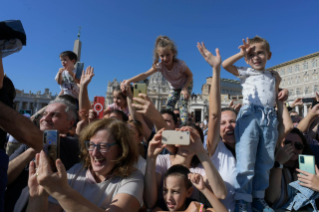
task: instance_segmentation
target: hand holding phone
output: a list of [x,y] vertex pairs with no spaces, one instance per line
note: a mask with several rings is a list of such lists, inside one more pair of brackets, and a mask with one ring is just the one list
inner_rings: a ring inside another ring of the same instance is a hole
[[[144,83],[135,83],[134,86],[133,97],[137,98],[141,98],[139,96],[140,93],[147,94],[147,85]],[[135,104],[139,104],[138,102],[134,101],[133,103]]]
[[46,154],[49,159],[51,167],[53,171],[56,171],[55,162],[59,157],[60,159],[60,139],[59,132],[56,130],[45,130],[43,134],[43,150]]

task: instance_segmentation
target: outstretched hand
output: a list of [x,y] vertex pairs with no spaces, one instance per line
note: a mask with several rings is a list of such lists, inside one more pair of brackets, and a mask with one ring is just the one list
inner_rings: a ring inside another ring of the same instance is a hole
[[298,99],[294,100],[294,102],[289,105],[293,108],[296,106],[303,105],[303,103],[302,98],[296,98]]
[[244,57],[248,56],[247,55],[250,51],[252,47],[250,46],[250,42],[248,37],[245,39],[247,40],[246,42],[244,38],[242,41],[243,41],[243,45],[239,46],[238,49],[240,49],[240,54]]
[[35,162],[33,161],[30,162],[29,167],[29,175],[28,184],[30,197],[34,197],[49,196],[47,192],[45,191],[44,187],[39,184],[37,179],[38,175],[39,163],[40,154],[36,154]]
[[191,182],[197,189],[201,191],[205,189],[206,188],[202,175],[201,175],[197,173],[189,173],[188,176],[188,178]]
[[213,55],[210,51],[206,49],[205,45],[202,41],[202,44],[198,43],[197,42],[197,47],[199,51],[206,61],[208,63],[214,68],[219,68],[221,65],[221,58],[218,47],[217,49],[216,47],[216,56]]
[[163,128],[155,134],[153,138],[149,143],[148,149],[148,153],[147,153],[149,158],[151,158],[155,159],[162,151],[166,145],[164,144],[162,144],[162,133],[165,129]]
[[94,68],[90,66],[88,66],[86,70],[86,73],[83,69],[82,74],[80,84],[83,85],[87,86],[90,82],[94,75]]

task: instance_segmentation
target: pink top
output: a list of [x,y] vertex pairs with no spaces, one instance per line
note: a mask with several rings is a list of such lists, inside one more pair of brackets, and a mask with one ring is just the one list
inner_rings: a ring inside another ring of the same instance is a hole
[[108,105],[108,107],[111,111],[116,110],[120,110],[124,112],[128,117],[130,114],[128,107],[127,106],[124,110],[122,109],[114,103],[110,104],[112,105]]
[[185,74],[186,67],[187,67],[184,61],[177,59],[177,62],[174,62],[173,68],[170,70],[167,69],[161,62],[156,65],[157,70],[161,72],[163,76],[169,83],[172,89],[182,89],[186,82],[187,78],[187,77]]

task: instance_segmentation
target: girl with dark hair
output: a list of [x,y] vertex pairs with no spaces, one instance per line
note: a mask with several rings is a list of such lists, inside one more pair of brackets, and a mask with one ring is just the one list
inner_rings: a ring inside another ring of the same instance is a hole
[[298,155],[302,154],[309,155],[313,155],[311,150],[306,139],[298,128],[293,128],[289,134],[282,140],[278,142],[275,155],[275,163],[273,167],[270,172],[269,182],[269,186],[266,191],[265,198],[269,203],[272,203],[272,208],[277,209],[281,208],[292,197],[292,187],[288,186],[291,182],[298,180],[300,169],[299,171]]

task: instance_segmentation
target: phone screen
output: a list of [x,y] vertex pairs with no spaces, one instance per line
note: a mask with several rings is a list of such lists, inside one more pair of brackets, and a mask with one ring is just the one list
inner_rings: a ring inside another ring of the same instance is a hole
[[59,134],[57,130],[46,130],[44,131],[43,142],[43,149],[49,159],[51,167],[53,170],[54,171],[56,170],[55,165],[55,161],[61,156],[59,155],[60,141]]
[[77,62],[76,67],[76,73],[75,77],[76,79],[80,79],[81,78],[82,72],[84,69],[84,63],[82,62]]

